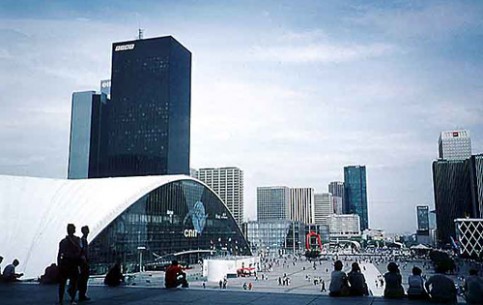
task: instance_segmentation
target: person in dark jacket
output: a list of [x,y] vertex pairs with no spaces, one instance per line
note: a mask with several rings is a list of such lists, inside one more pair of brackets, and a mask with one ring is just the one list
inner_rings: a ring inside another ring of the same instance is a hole
[[81,258],[81,243],[80,238],[74,235],[76,229],[73,224],[67,224],[67,231],[68,235],[60,241],[57,260],[59,268],[59,288],[58,292],[59,300],[59,304],[63,304],[66,284],[69,279],[69,287],[68,292],[70,296],[71,300],[70,299],[71,304],[76,304],[75,299],[77,288],[77,283],[79,275],[79,270]]
[[81,229],[82,234],[81,241],[81,247],[82,249],[81,253],[80,272],[78,284],[79,296],[79,301],[87,301],[91,299],[87,295],[87,287],[89,276],[89,247],[88,243],[87,238],[90,232],[88,226],[83,226]]
[[404,297],[404,289],[402,285],[402,277],[400,273],[399,269],[396,263],[390,262],[387,267],[388,272],[384,274],[384,279],[386,284],[384,291],[384,298],[390,298],[399,299]]
[[426,291],[428,291],[432,302],[452,304],[457,304],[457,292],[454,281],[445,275],[446,270],[443,268],[438,266],[435,270],[437,274],[431,276],[425,284]]
[[353,296],[361,296],[368,295],[368,290],[365,278],[361,271],[359,264],[355,261],[352,265],[352,269],[351,270],[348,274],[348,280],[350,284],[350,295]]
[[120,285],[124,282],[124,275],[122,274],[121,267],[121,260],[117,258],[115,265],[110,269],[106,275],[104,280],[104,284],[110,287],[116,287]]

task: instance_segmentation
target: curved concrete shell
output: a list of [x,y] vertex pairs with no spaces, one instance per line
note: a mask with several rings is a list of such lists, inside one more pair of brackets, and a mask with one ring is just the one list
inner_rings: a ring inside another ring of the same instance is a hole
[[[132,247],[146,246],[153,262],[159,255],[182,250],[189,251],[191,246],[171,244],[168,252],[166,242],[154,243],[161,237],[167,239],[166,231],[161,234],[160,227],[173,227],[172,235],[196,239],[198,250],[215,250],[217,241],[235,240],[240,254],[249,254],[248,246],[233,218],[219,198],[202,182],[184,175],[154,176],[70,180],[7,176],[0,176],[0,255],[4,257],[3,267],[15,258],[21,262],[16,271],[25,273],[25,278],[35,278],[43,274],[45,267],[56,261],[59,241],[66,235],[66,224],[75,223],[79,235],[81,226],[88,225],[91,232],[89,239],[93,255],[104,255],[102,259],[93,257],[93,261],[99,264],[111,264],[115,255],[121,255],[132,263],[134,254],[135,258],[139,253],[133,253]],[[220,235],[217,240],[212,230],[207,229],[202,233],[205,226],[216,225],[221,218],[232,235]],[[119,224],[122,224],[124,237],[138,235],[137,241],[127,240],[121,241],[117,232],[111,232],[109,227],[119,231]],[[203,222],[202,226],[195,222],[194,210],[204,213],[199,221]],[[141,214],[125,214],[128,209],[141,209]],[[186,215],[176,214],[182,204]],[[133,228],[141,232],[140,225],[144,233],[128,231]],[[163,195],[166,190],[170,191],[169,196]],[[123,247],[119,249],[120,242],[124,242]],[[142,218],[136,218],[132,215],[137,215]]]

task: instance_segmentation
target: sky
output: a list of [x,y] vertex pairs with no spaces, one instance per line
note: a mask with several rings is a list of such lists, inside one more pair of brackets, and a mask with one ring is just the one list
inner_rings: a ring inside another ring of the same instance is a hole
[[171,1],[0,1],[0,170],[0,174],[63,178],[67,176],[71,99],[74,91],[99,90],[99,80],[110,78],[111,43],[135,39],[139,27],[143,28],[146,38],[171,35],[192,52],[191,168],[237,166],[245,172],[245,219],[256,219],[256,186],[313,187],[317,193],[326,192],[330,181],[343,181],[343,167],[349,165],[366,165],[369,215],[369,225],[392,233],[416,231],[416,205],[434,206],[431,165],[438,155],[437,140],[441,131],[462,128],[470,130],[474,155],[483,151],[483,3],[478,1]]

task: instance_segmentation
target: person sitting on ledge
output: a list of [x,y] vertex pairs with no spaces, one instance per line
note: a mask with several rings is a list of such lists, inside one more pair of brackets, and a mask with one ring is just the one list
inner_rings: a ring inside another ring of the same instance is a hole
[[58,284],[59,282],[59,270],[58,266],[54,263],[51,264],[51,265],[46,268],[44,273],[45,274],[40,277],[40,284]]
[[429,279],[425,284],[425,287],[429,293],[432,301],[438,303],[456,304],[457,300],[457,293],[454,281],[448,277],[444,275],[446,272],[445,267],[437,266],[435,270],[437,274],[433,275]]
[[185,288],[189,286],[187,281],[186,278],[186,273],[182,271],[181,267],[179,266],[177,261],[173,260],[171,265],[166,269],[165,280],[165,287],[168,288],[175,288],[179,286],[180,285]]
[[334,264],[334,271],[332,271],[331,275],[331,279],[329,289],[329,296],[334,297],[348,296],[349,292],[348,281],[346,273],[342,271],[343,265],[343,263],[339,260],[337,260]]
[[400,273],[399,269],[396,263],[390,262],[387,267],[388,272],[384,274],[384,278],[386,283],[384,291],[384,297],[387,298],[399,299],[404,297],[404,289],[402,286],[402,277]]
[[118,257],[114,266],[110,268],[110,269],[106,275],[104,280],[104,284],[110,287],[116,287],[120,285],[124,282],[124,276],[121,271],[121,261]]
[[409,287],[407,291],[408,298],[416,300],[417,299],[425,300],[429,299],[429,297],[424,287],[424,281],[421,275],[422,274],[422,270],[418,267],[414,266],[412,270],[412,275],[408,276],[408,281]]
[[465,294],[465,298],[467,303],[472,305],[483,304],[483,279],[478,276],[478,270],[474,269],[469,269],[469,276],[465,278],[464,287]]
[[19,261],[17,259],[13,259],[15,260],[10,264],[6,266],[3,272],[2,279],[5,282],[15,282],[19,281],[19,278],[23,276],[23,272],[19,274],[15,273],[15,268],[19,265]]
[[353,296],[361,296],[368,295],[368,289],[365,278],[361,271],[359,264],[355,261],[352,265],[352,269],[348,274],[348,280],[350,284],[350,295]]

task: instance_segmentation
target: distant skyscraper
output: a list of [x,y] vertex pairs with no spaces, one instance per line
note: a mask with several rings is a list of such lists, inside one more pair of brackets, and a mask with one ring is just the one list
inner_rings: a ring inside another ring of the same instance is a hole
[[106,136],[103,140],[101,171],[99,177],[177,174],[189,174],[190,139],[191,57],[191,53],[172,37],[157,38],[122,42],[113,44],[112,55],[111,100],[108,104],[107,122],[103,124],[106,129]]
[[224,167],[222,168],[200,168],[198,171],[198,179],[205,183],[217,194],[218,194],[233,215],[240,227],[243,221],[244,207],[244,188],[243,171],[236,167]]
[[456,130],[452,131],[447,131],[441,132],[439,139],[439,158],[449,160],[463,160],[467,159],[471,157],[471,143],[470,134],[468,130]]
[[355,214],[359,215],[360,219],[361,231],[368,229],[369,225],[368,220],[368,208],[367,201],[366,178],[366,166],[345,166],[344,169],[345,202],[344,214]]
[[342,205],[345,206],[345,193],[344,182],[336,181],[329,183],[328,188],[329,193],[331,193],[333,197],[340,197],[342,200]]
[[417,206],[417,218],[418,230],[423,231],[429,231],[429,207],[427,206]]
[[105,94],[106,95],[108,99],[110,99],[111,85],[111,80],[101,80],[100,85],[100,92]]
[[330,193],[322,193],[320,194],[315,194],[314,197],[314,223],[317,224],[327,225],[327,216],[334,213],[333,208],[332,194]]
[[332,195],[333,209],[333,213],[338,214],[343,214],[343,201],[341,197],[333,196]]
[[68,174],[68,179],[76,179],[87,178],[97,176],[99,171],[101,138],[102,132],[101,127],[101,123],[105,117],[105,109],[108,97],[104,94],[97,94],[93,91],[87,91],[83,92],[74,92],[72,97],[71,123]]
[[290,197],[289,220],[300,221],[306,224],[314,223],[314,217],[315,219],[314,210],[314,188],[290,188]]
[[473,213],[476,217],[483,218],[483,154],[479,154],[471,157],[469,162],[470,172],[470,184],[472,195],[473,209]]
[[196,169],[192,168],[190,168],[190,176],[194,178],[198,179],[198,171]]
[[258,221],[277,219],[288,219],[289,212],[290,192],[289,188],[284,186],[276,186],[272,187],[257,187],[257,217]]
[[469,160],[449,160],[442,159],[433,162],[433,182],[435,202],[438,241],[441,246],[450,242],[450,237],[455,237],[455,230],[454,219],[467,217],[473,217],[473,210],[470,183],[470,179]]

